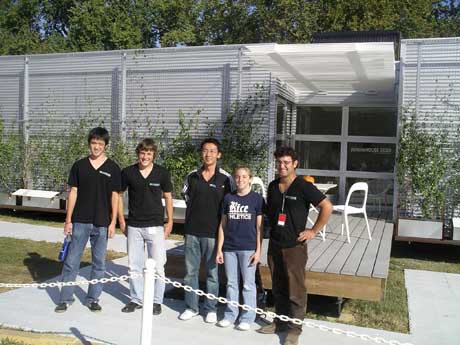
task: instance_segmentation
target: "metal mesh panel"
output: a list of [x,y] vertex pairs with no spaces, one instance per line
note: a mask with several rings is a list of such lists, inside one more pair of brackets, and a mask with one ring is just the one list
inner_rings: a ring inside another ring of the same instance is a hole
[[[442,141],[443,149],[451,164],[455,161],[459,162],[460,106],[460,38],[450,38],[446,39],[434,39],[402,40],[403,47],[401,56],[402,70],[402,93],[401,106],[402,112],[408,114],[415,113],[418,121],[429,132],[439,137]],[[460,214],[459,206],[452,188],[448,188],[446,194],[446,206],[444,212],[445,223],[448,224],[452,216]],[[415,197],[411,200],[406,199],[407,193],[404,189],[399,192],[400,203],[411,209],[412,216],[422,215],[419,208],[420,198]],[[446,184],[457,175],[455,168],[448,171],[442,182]],[[401,214],[407,214],[408,209],[402,209]]]

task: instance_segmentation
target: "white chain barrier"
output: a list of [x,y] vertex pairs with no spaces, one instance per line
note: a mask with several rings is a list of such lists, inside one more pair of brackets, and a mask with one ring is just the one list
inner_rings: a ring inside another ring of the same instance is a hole
[[[360,334],[353,331],[347,331],[335,327],[331,327],[305,320],[291,318],[285,315],[279,315],[270,311],[265,311],[260,308],[256,308],[233,301],[229,300],[224,297],[218,297],[212,294],[199,289],[193,289],[192,287],[159,275],[155,273],[154,275],[155,279],[158,279],[177,288],[181,288],[188,292],[192,292],[199,296],[203,296],[211,300],[216,300],[221,303],[230,305],[236,307],[240,307],[246,311],[253,311],[257,314],[265,318],[278,319],[285,322],[291,322],[297,325],[304,325],[310,328],[315,328],[325,332],[329,332],[338,335],[344,335],[353,338],[359,338],[364,341],[370,341],[378,344],[399,345],[414,345],[411,343],[402,343],[396,340],[387,340],[381,337],[374,337],[364,334]],[[4,283],[0,283],[0,287],[5,288],[40,288],[55,287],[72,286],[114,282],[126,281],[131,278],[136,278],[144,275],[139,273],[130,273],[132,274],[115,277],[67,282],[35,283],[24,284]]]

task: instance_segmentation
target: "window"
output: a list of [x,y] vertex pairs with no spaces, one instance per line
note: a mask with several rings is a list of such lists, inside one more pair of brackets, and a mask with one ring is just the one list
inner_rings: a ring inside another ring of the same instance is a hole
[[[368,182],[368,197],[367,201],[368,209],[371,210],[381,212],[384,208],[388,208],[392,206],[393,202],[393,179],[374,179],[352,178],[347,178],[346,183],[346,192],[347,194],[352,184],[359,182]],[[357,203],[361,201],[354,198],[350,203]]]
[[305,169],[340,170],[340,143],[336,142],[296,141],[295,149],[299,156],[299,168]]
[[342,107],[311,107],[299,106],[297,109],[297,119],[296,134],[325,135],[341,135],[342,117]]
[[285,115],[284,107],[285,107],[284,103],[279,102],[277,105],[277,114],[276,112],[277,118],[276,129],[277,129],[276,133],[279,134],[283,134],[284,119]]
[[394,137],[396,136],[397,119],[396,109],[392,108],[349,108],[349,125],[348,134],[352,136],[371,136]]
[[395,154],[395,144],[371,143],[350,143],[348,145],[348,153],[347,170],[352,171],[384,172],[393,172],[394,168]]

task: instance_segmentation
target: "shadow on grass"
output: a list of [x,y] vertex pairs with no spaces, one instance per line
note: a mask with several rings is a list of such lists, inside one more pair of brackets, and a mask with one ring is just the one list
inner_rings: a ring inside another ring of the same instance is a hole
[[[27,255],[28,255],[23,261],[24,266],[26,266],[30,273],[30,274],[34,281],[38,282],[42,282],[52,278],[60,275],[62,271],[63,263],[57,260],[47,258],[36,252],[28,252]],[[82,261],[80,267],[81,268],[90,265],[90,262]]]
[[399,242],[395,241],[392,245],[391,258],[413,259],[416,260],[455,264],[460,263],[460,246],[437,244],[413,243]]
[[38,222],[55,223],[60,226],[64,223],[65,219],[65,213],[42,212],[40,211],[30,211],[7,209],[0,209],[0,218],[3,216],[7,222],[9,220],[11,221],[15,219],[19,222],[33,223]]

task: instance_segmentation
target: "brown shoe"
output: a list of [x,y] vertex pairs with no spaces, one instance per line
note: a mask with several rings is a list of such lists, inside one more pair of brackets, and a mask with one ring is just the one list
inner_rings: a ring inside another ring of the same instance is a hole
[[272,322],[272,323],[265,325],[255,331],[262,334],[273,334],[277,332],[284,332],[288,330],[288,325],[285,323],[280,323]]
[[294,329],[290,329],[288,332],[284,342],[284,345],[298,345],[299,335],[300,337],[300,333],[299,331]]

